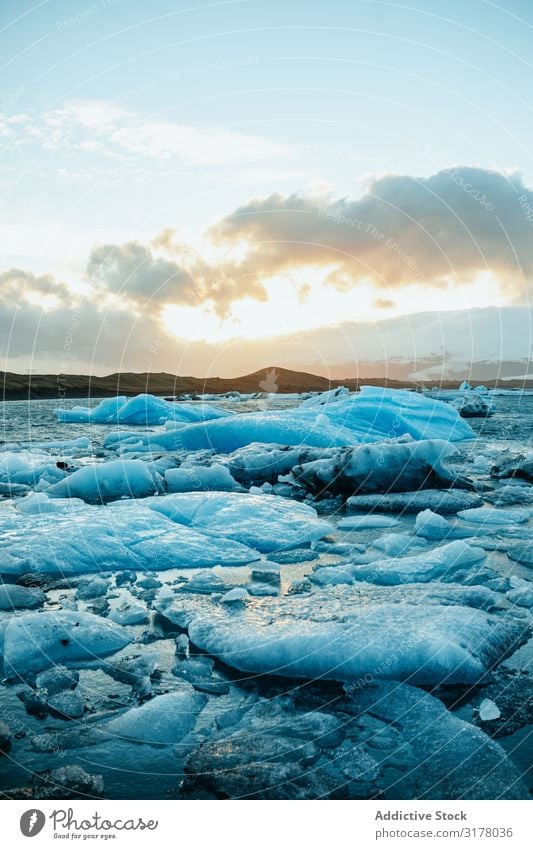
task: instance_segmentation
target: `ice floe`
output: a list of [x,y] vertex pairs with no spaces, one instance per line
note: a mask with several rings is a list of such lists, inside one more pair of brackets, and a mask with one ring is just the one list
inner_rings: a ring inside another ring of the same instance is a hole
[[[231,529],[227,528],[229,539],[223,533],[211,534],[207,523],[197,528],[187,527],[171,520],[157,510],[142,506],[150,500],[114,502],[109,506],[93,506],[49,499],[47,503],[58,506],[54,511],[28,513],[18,510],[5,511],[0,517],[0,530],[5,532],[0,549],[0,574],[16,577],[26,574],[47,575],[71,575],[118,570],[142,570],[182,568],[222,565],[243,565],[259,558],[255,550],[231,538]],[[272,525],[270,532],[275,535],[276,502],[268,513]],[[310,523],[316,533],[318,526],[328,527],[310,516]],[[294,534],[296,538],[306,537],[302,529]],[[167,498],[153,499],[152,507]],[[283,519],[278,525],[283,530]],[[290,527],[286,533],[290,539]]]
[[477,493],[459,489],[446,489],[438,490],[429,488],[414,491],[396,492],[389,492],[381,494],[355,495],[348,498],[346,505],[348,509],[356,511],[388,511],[396,513],[418,513],[424,510],[429,510],[439,514],[453,514],[463,510],[482,506],[483,502],[481,496]]
[[318,518],[315,510],[310,506],[290,501],[274,495],[255,495],[235,493],[211,493],[170,494],[164,497],[145,499],[142,504],[176,522],[218,538],[224,537],[264,553],[294,547],[317,540],[331,531],[333,527],[327,522]]
[[168,469],[165,473],[165,481],[168,492],[217,491],[241,490],[240,486],[230,473],[227,467],[216,463],[209,466],[202,466],[192,463],[184,463],[178,468]]
[[92,614],[63,610],[19,615],[2,622],[0,626],[0,644],[3,666],[3,675],[8,678],[23,677],[29,673],[36,673],[53,665],[93,660],[114,653],[128,644],[132,639],[125,630],[103,618]]
[[105,399],[96,406],[91,408],[78,406],[68,409],[59,409],[55,411],[58,421],[65,423],[98,423],[109,424],[113,423],[133,425],[158,425],[170,420],[184,423],[197,422],[231,416],[231,412],[204,404],[192,404],[170,402],[158,397],[148,394],[141,394],[129,399],[125,396],[121,396]]
[[109,721],[99,728],[100,733],[109,738],[120,738],[143,744],[156,745],[173,745],[180,741],[195,725],[197,716],[206,703],[206,698],[195,692],[191,686],[185,683],[176,691],[157,696],[139,707],[134,707]]
[[365,676],[407,681],[419,684],[472,683],[486,677],[488,670],[530,637],[527,623],[470,607],[464,604],[486,605],[497,597],[481,587],[468,588],[429,584],[422,593],[419,585],[399,587],[392,598],[389,589],[362,584],[358,587],[334,587],[303,595],[289,595],[282,600],[266,598],[245,603],[237,608],[216,604],[193,597],[181,596],[174,601],[164,599],[155,605],[164,616],[187,630],[192,643],[237,669],[247,673],[280,675],[298,678],[352,681],[365,680]]
[[311,577],[314,582],[321,584],[349,584],[355,581],[364,581],[384,585],[394,585],[410,583],[419,583],[438,580],[454,581],[459,571],[468,571],[482,563],[486,558],[486,552],[481,548],[471,546],[461,541],[455,541],[443,546],[416,554],[382,560],[378,559],[366,564],[349,563],[342,566],[324,567],[316,570]]
[[88,503],[99,503],[124,497],[133,498],[143,498],[156,493],[158,489],[154,474],[151,474],[147,464],[139,460],[124,460],[120,459],[93,465],[88,465],[77,470],[61,481],[48,488],[45,492],[50,496],[56,498],[70,497],[79,498]]
[[42,590],[35,587],[26,587],[13,584],[0,584],[0,610],[31,609],[41,607],[44,603],[46,597]]
[[485,418],[494,414],[495,411],[493,402],[475,391],[469,390],[456,399],[451,402],[453,406],[457,409],[460,415],[465,418]]
[[463,510],[458,513],[459,518],[469,522],[484,524],[488,525],[505,526],[527,522],[531,516],[529,510],[507,509],[487,508],[481,507],[471,509]]
[[339,449],[320,459],[294,466],[289,477],[297,484],[314,493],[329,492],[335,494],[406,492],[417,488],[447,486],[457,483],[466,486],[467,482],[456,478],[444,465],[444,461],[454,455],[455,449],[447,442],[440,440],[424,440],[420,441],[403,441]]
[[229,453],[255,442],[291,446],[338,447],[383,441],[409,435],[415,440],[436,439],[455,441],[474,438],[473,431],[451,406],[416,393],[363,386],[360,392],[348,398],[327,403],[280,410],[245,413],[222,419],[207,421],[170,431],[140,434],[129,433],[109,434],[105,443],[107,448],[131,448],[134,444],[137,450],[190,450],[211,449],[218,453]]
[[241,708],[221,714],[217,719],[218,731],[200,744],[187,758],[182,796],[188,798],[238,799],[453,799],[526,799],[527,790],[502,747],[482,731],[450,713],[437,698],[406,684],[383,682],[371,682],[331,701],[313,689],[307,701],[305,691],[292,698],[284,695],[243,704]]

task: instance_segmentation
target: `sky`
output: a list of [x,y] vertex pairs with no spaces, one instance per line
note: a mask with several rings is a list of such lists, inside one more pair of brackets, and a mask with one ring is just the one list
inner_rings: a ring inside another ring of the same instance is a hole
[[[533,277],[533,179],[531,57],[533,6],[528,0],[458,2],[355,0],[321,3],[239,0],[220,2],[117,0],[2,0],[0,11],[0,335],[4,342],[1,369],[104,373],[119,370],[238,374],[266,364],[328,366],[379,357],[367,340],[401,320],[406,343],[395,341],[395,357],[409,347],[409,317],[431,312],[446,321],[446,314],[498,309],[509,340],[518,314],[522,347],[512,350],[513,359],[530,358],[529,294]],[[413,356],[437,355],[451,344],[442,330]],[[484,357],[503,358],[502,333],[494,329]],[[342,352],[333,352],[335,337],[346,340]]]

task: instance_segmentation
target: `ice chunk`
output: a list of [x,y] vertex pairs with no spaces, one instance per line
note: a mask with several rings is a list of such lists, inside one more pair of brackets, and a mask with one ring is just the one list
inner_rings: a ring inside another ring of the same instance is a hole
[[295,482],[314,494],[319,494],[326,490],[334,494],[343,494],[409,491],[417,488],[447,486],[454,482],[454,477],[444,468],[443,461],[456,452],[452,445],[441,440],[425,440],[420,442],[406,441],[391,443],[382,443],[354,448],[346,448],[331,452],[329,457],[293,467],[291,475]]
[[418,440],[425,439],[440,439],[448,441],[457,441],[473,438],[474,433],[470,427],[449,404],[430,398],[422,393],[367,386],[363,386],[359,392],[348,399],[327,406],[327,415],[331,422],[365,432],[377,439],[393,439],[407,434]]
[[401,557],[413,551],[427,550],[427,544],[425,540],[422,540],[407,533],[391,533],[383,536],[373,541],[372,548],[384,553],[392,557]]
[[69,410],[56,410],[55,414],[60,422],[84,422],[113,423],[147,426],[161,424],[169,420],[173,420],[177,422],[195,422],[231,416],[231,412],[204,404],[187,404],[170,402],[149,394],[141,394],[129,399],[124,396],[120,396],[103,400],[94,408],[75,407]]
[[518,480],[524,480],[533,483],[533,451],[529,451],[524,454],[513,455],[509,456],[509,452],[504,452],[500,459],[494,465],[491,471],[491,475],[496,478],[512,478]]
[[19,513],[38,515],[49,513],[64,513],[75,506],[81,506],[83,503],[81,499],[71,499],[68,504],[63,504],[54,500],[49,498],[45,492],[40,492],[36,493],[32,493],[22,500],[18,501],[15,506]]
[[463,510],[482,506],[483,501],[479,494],[458,489],[422,489],[410,492],[389,492],[382,494],[354,495],[347,500],[347,508],[353,510],[362,510],[367,511],[374,510],[404,513],[418,513],[424,510],[429,510],[439,514],[451,514]]
[[208,467],[191,464],[184,464],[177,469],[170,469],[165,472],[165,481],[169,492],[212,491],[229,491],[241,488],[226,467],[219,464],[214,464]]
[[1,648],[3,659],[3,675],[10,678],[41,671],[56,663],[69,663],[89,660],[111,654],[127,645],[131,640],[130,636],[120,627],[98,616],[91,614],[63,610],[21,615],[10,619],[2,624]]
[[47,699],[47,705],[52,715],[64,719],[80,719],[85,713],[86,703],[83,697],[79,693],[68,690],[54,694]]
[[399,524],[398,520],[387,516],[372,513],[366,516],[351,516],[343,518],[339,521],[338,526],[339,530],[363,530],[377,528],[384,528],[393,527]]
[[218,538],[225,537],[265,553],[286,548],[292,548],[319,539],[332,531],[332,525],[318,518],[315,510],[307,505],[293,502],[274,495],[257,495],[213,492],[209,493],[172,494],[162,498],[148,498],[142,503],[153,510],[161,513],[176,522]]
[[[133,500],[112,502],[110,506],[92,506],[58,502],[63,507],[61,511],[49,513],[25,514],[18,511],[6,511],[0,518],[0,530],[5,531],[0,560],[0,574],[18,576],[27,573],[54,575],[71,575],[116,570],[143,570],[204,567],[219,565],[242,565],[258,559],[259,555],[255,550],[232,539],[229,527],[227,540],[222,534],[211,535],[208,522],[196,528],[178,525],[154,509],[143,507],[150,499],[145,499],[139,503]],[[170,496],[152,499],[155,503],[177,498],[196,498],[192,496]],[[270,510],[269,518],[273,522],[275,510]],[[316,530],[318,523],[316,519],[311,525]]]
[[416,688],[396,682],[375,683],[358,688],[347,685],[346,697],[336,697],[334,708],[330,698],[313,693],[310,702],[306,702],[305,687],[299,689],[299,702],[283,698],[261,699],[254,704],[221,714],[217,719],[217,731],[199,745],[186,762],[185,798],[205,797],[206,792],[214,798],[295,799],[354,798],[393,799],[528,798],[527,790],[503,749],[481,730],[458,718],[438,699]]
[[528,608],[533,608],[533,583],[521,580],[513,588],[506,593],[506,595],[509,601],[516,605]]
[[526,623],[463,606],[462,601],[487,599],[492,595],[481,588],[472,589],[427,587],[425,595],[417,585],[397,589],[394,602],[390,600],[390,590],[363,585],[353,588],[332,588],[304,595],[290,595],[283,599],[263,598],[236,609],[195,598],[192,604],[182,595],[173,604],[163,603],[159,612],[186,629],[193,644],[243,672],[313,679],[322,678],[343,681],[364,681],[367,675],[421,684],[454,683],[472,683],[486,677],[487,671],[528,638],[530,631]]
[[[327,417],[317,412],[322,406],[248,413],[219,420],[204,421],[200,424],[187,426],[175,431],[144,434],[137,438],[145,450],[211,449],[219,453],[229,453],[254,442],[296,446],[337,447],[376,442],[406,436],[416,439],[438,439],[453,441],[472,438],[474,434],[469,426],[450,405],[407,391],[363,387],[360,393],[347,399],[327,403]],[[120,441],[127,442],[132,436],[124,434],[120,437],[109,435],[105,447],[117,447]]]
[[418,536],[422,536],[426,539],[444,539],[448,534],[452,526],[444,517],[427,509],[417,515],[415,523],[415,532]]
[[357,580],[383,585],[395,585],[415,582],[420,583],[438,580],[453,581],[456,573],[463,570],[473,570],[486,559],[486,552],[481,548],[473,547],[462,541],[456,541],[438,548],[409,556],[373,561],[367,564],[346,564],[341,567],[324,567],[317,570],[311,575],[311,580],[322,585],[329,584],[352,583]]
[[100,729],[105,737],[113,738],[118,737],[137,743],[153,745],[173,745],[181,741],[186,734],[194,728],[198,715],[207,701],[205,697],[195,692],[189,684],[183,683],[178,690],[155,697],[140,707],[133,708],[106,723]]
[[41,607],[44,603],[46,596],[40,589],[15,585],[5,584],[0,584],[0,610],[10,610],[22,608],[31,609]]
[[401,771],[400,775],[391,782],[386,771],[384,780],[383,795],[389,799],[451,799],[525,799],[527,792],[519,773],[501,746],[479,729],[450,712],[440,700],[416,688],[391,682],[387,682],[359,690],[354,695],[354,709],[362,714],[366,711],[390,724],[400,732],[402,739],[396,755],[400,763],[407,753],[412,753],[414,762]]
[[38,688],[45,689],[49,695],[53,695],[65,690],[70,690],[75,689],[79,682],[79,673],[74,670],[70,670],[61,665],[56,665],[36,676],[36,684]]
[[23,488],[36,486],[41,479],[52,484],[65,476],[65,471],[61,468],[46,454],[42,452],[28,451],[15,452],[5,451],[0,453],[0,490],[6,494],[13,496],[28,490]]
[[501,526],[526,522],[529,520],[530,514],[528,510],[487,508],[482,507],[467,510],[463,510],[458,513],[459,518],[469,522]]
[[133,598],[130,593],[125,593],[118,599],[113,601],[110,606],[109,619],[118,624],[124,626],[146,624],[149,620],[149,612],[146,606],[139,601]]
[[2,452],[0,455],[0,478],[7,481],[14,479],[17,483],[17,475],[23,474],[25,477],[31,468],[31,466],[18,454],[14,452]]
[[500,718],[501,714],[500,710],[494,701],[490,699],[484,698],[479,707],[479,718],[483,721],[490,721],[495,720]]
[[109,587],[108,581],[102,578],[96,577],[97,578],[86,580],[81,580],[78,584],[76,594],[78,598],[87,600],[96,598],[100,598],[106,595]]
[[[226,454],[255,442],[288,445],[303,445],[327,447],[354,444],[359,441],[351,429],[334,426],[325,426],[313,420],[309,421],[291,410],[284,410],[273,412],[244,413],[230,418],[189,425],[176,430],[141,434],[137,436],[136,450],[154,451],[161,450],[172,451],[210,449],[218,453]],[[134,434],[109,434],[104,442],[106,448],[118,448],[121,442],[127,444]]]
[[139,460],[114,460],[105,463],[87,466],[83,467],[48,489],[47,494],[53,498],[68,497],[79,498],[89,503],[99,503],[124,497],[133,498],[142,498],[157,493],[157,485],[146,464]]
[[224,594],[220,600],[220,602],[226,604],[230,604],[241,603],[245,601],[250,597],[248,592],[245,588],[239,587],[235,587]]
[[521,542],[511,546],[507,552],[509,558],[526,566],[533,567],[533,539],[525,542]]
[[85,423],[94,422],[105,423],[115,421],[118,409],[126,404],[127,400],[126,396],[118,396],[102,400],[96,407],[90,408],[75,406],[67,410],[55,410],[54,412],[60,422],[76,422]]
[[326,405],[332,403],[349,398],[350,392],[345,386],[340,386],[317,395],[313,395],[309,398],[305,400],[300,404],[300,408],[306,408]]
[[495,506],[508,506],[518,504],[533,504],[533,488],[528,484],[523,483],[520,485],[514,485],[512,484],[504,486],[492,493],[487,494],[487,499],[493,502]]
[[493,402],[474,391],[467,391],[459,398],[452,400],[452,404],[463,418],[473,418],[471,417],[484,418],[494,414],[494,407]]

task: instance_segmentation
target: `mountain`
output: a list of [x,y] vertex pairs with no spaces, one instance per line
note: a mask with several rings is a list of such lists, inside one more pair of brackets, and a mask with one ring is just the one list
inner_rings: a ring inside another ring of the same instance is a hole
[[[36,374],[21,374],[10,372],[0,372],[3,400],[57,398],[59,403],[65,398],[104,397],[118,394],[133,395],[140,393],[173,396],[188,393],[213,393],[220,394],[231,391],[246,393],[264,392],[279,393],[315,391],[324,391],[342,384],[354,389],[358,387],[358,381],[330,380],[323,376],[281,368],[273,367],[261,369],[253,373],[233,378],[178,376],[166,373],[116,373],[105,376]],[[397,382],[371,380],[373,384],[399,386]]]
[[[116,373],[105,376],[37,374],[21,374],[10,372],[0,372],[3,400],[14,400],[56,398],[59,405],[66,398],[108,397],[119,394],[130,395],[145,393],[174,397],[182,394],[197,393],[220,394],[232,391],[247,393],[263,392],[276,393],[323,391],[342,385],[356,391],[362,384],[384,386],[395,388],[420,388],[421,381],[398,380],[372,377],[339,379],[277,367],[271,367],[234,378],[178,376],[166,373]],[[518,381],[505,381],[505,386],[533,386],[533,382]],[[440,385],[446,388],[457,388],[459,381],[441,381]],[[494,386],[502,382],[494,379],[486,381],[487,385]]]
[[[290,367],[301,368],[337,379],[350,377],[356,379],[373,377],[418,382],[462,381],[466,379],[484,382],[507,379],[521,380],[533,378],[533,357],[531,348],[533,326],[531,310],[527,305],[444,312],[423,312],[370,323],[346,322],[336,327],[325,327],[299,335],[300,350],[289,340],[280,339],[276,347],[291,352]],[[318,352],[319,358],[309,360],[309,350]]]

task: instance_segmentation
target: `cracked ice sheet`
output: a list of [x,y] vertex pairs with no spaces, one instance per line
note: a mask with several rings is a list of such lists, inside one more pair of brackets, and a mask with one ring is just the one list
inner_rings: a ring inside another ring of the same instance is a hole
[[362,713],[367,711],[372,715],[392,724],[401,733],[402,743],[398,753],[399,759],[410,750],[418,763],[384,788],[386,798],[395,799],[528,799],[528,792],[517,769],[508,758],[503,748],[479,729],[450,713],[438,699],[416,688],[401,684],[385,682],[376,686],[367,687],[354,694],[355,703]]
[[449,712],[437,698],[417,688],[395,682],[381,682],[359,688],[347,688],[346,695],[318,705],[314,692],[309,705],[306,687],[297,688],[293,698],[284,696],[260,700],[243,708],[240,721],[214,732],[207,741],[202,740],[185,764],[187,798],[194,798],[207,790],[216,798],[287,798],[291,799],[338,798],[433,799],[529,798],[517,769],[508,758],[502,747],[479,729]]
[[234,493],[211,492],[201,493],[170,494],[163,497],[150,497],[143,500],[143,506],[166,516],[174,522],[179,523],[217,538],[224,537],[254,548],[261,552],[268,552],[301,546],[319,539],[334,530],[329,523],[317,517],[316,511],[310,506],[273,495],[257,495]]
[[[0,529],[2,536],[0,547],[0,574],[15,576],[33,572],[48,575],[69,575],[125,569],[140,570],[163,570],[177,568],[194,568],[221,565],[243,565],[260,558],[255,550],[237,541],[203,532],[204,528],[196,529],[177,524],[154,510],[147,509],[134,501],[115,503],[112,507],[81,505],[77,502],[68,502],[48,500],[45,505],[41,496],[43,511],[33,514],[6,508],[0,517]],[[44,506],[55,508],[48,512],[44,512]]]
[[486,678],[488,671],[521,645],[530,635],[529,625],[510,616],[495,615],[476,608],[498,605],[501,597],[482,587],[468,588],[430,584],[399,587],[391,597],[391,589],[362,584],[355,587],[330,588],[301,596],[255,600],[240,605],[238,610],[184,594],[172,601],[165,598],[156,601],[156,609],[174,623],[187,628],[191,640],[196,646],[242,672],[260,674],[270,674],[307,679],[328,679],[349,682],[365,680],[365,676],[406,681],[422,685],[472,683]]

